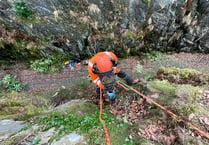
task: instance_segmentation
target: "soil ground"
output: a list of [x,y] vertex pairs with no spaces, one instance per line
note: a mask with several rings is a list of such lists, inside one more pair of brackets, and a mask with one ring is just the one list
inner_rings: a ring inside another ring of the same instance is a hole
[[[164,116],[164,120],[153,118],[149,112],[152,106],[145,101],[145,100],[141,98],[137,98],[132,94],[126,95],[132,98],[131,99],[123,98],[119,99],[111,109],[111,113],[118,116],[119,120],[124,121],[128,123],[133,123],[140,124],[145,120],[149,120],[153,123],[148,124],[144,130],[137,130],[137,134],[142,137],[160,143],[168,145],[173,143],[177,136],[174,134],[167,135],[163,134],[163,130],[168,127],[171,128],[168,123],[172,118],[168,116]],[[87,78],[88,74],[87,65],[81,62],[77,67],[72,70],[65,70],[61,72],[52,74],[43,74],[35,72],[27,67],[23,64],[19,64],[8,66],[2,66],[0,69],[0,79],[2,79],[5,74],[9,74],[16,75],[20,82],[28,84],[28,88],[24,92],[32,92],[43,91],[47,92],[54,91],[58,89],[62,86],[73,89],[74,83],[79,81],[83,77]],[[204,73],[209,74],[209,54],[195,54],[183,53],[179,53],[175,54],[157,57],[156,56],[155,61],[150,61],[150,59],[139,59],[139,57],[130,57],[126,59],[119,59],[118,67],[125,71],[129,75],[135,78],[140,76],[134,74],[135,69],[139,63],[143,66],[142,71],[145,74],[139,77],[145,77],[149,73],[156,74],[157,70],[162,66],[166,67],[173,66],[181,68],[192,68]],[[96,87],[93,83],[87,87],[87,91],[95,91]],[[115,91],[118,95],[124,95],[125,91],[121,88]],[[95,99],[95,92],[93,92],[91,96],[87,96],[86,99]],[[177,124],[174,128],[181,127],[181,124]],[[205,119],[209,119],[207,115],[206,118],[202,119],[203,124]],[[129,116],[129,117],[124,119],[124,116]],[[190,131],[190,135],[194,134]],[[159,136],[162,138],[154,138]],[[139,109],[141,111],[135,111]],[[137,136],[134,133],[133,136]],[[163,123],[167,122],[166,125]],[[207,125],[208,122],[205,123]],[[133,128],[130,130],[134,130]],[[208,129],[205,130],[208,131]]]
[[[61,72],[52,74],[44,74],[38,73],[28,68],[23,64],[17,64],[9,66],[2,66],[0,69],[0,79],[2,79],[5,74],[9,74],[16,75],[20,82],[25,83],[27,83],[29,87],[27,91],[51,91],[55,89],[60,88],[62,85],[67,87],[71,87],[73,83],[76,80],[82,77],[83,76],[88,76],[87,66],[82,63],[80,65],[72,70],[65,70]],[[119,59],[119,63],[118,67],[125,71],[128,75],[133,76],[133,71],[137,64],[139,63],[143,63],[143,71],[153,72],[153,73],[157,71],[157,70],[161,65],[164,66],[171,66],[175,65],[178,67],[182,67],[193,68],[199,71],[201,71],[207,73],[209,72],[209,55],[199,54],[180,53],[178,54],[174,54],[169,56],[169,58],[164,60],[163,62],[159,60],[159,64],[158,61],[153,62],[140,60],[138,57],[130,57],[126,59],[120,60]]]

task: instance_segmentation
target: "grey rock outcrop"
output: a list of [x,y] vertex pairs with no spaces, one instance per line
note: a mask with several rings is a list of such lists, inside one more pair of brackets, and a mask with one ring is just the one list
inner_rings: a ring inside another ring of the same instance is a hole
[[27,35],[35,37],[41,40],[43,44],[40,50],[41,54],[45,56],[50,55],[53,51],[78,57],[82,59],[92,55],[99,50],[111,50],[116,52],[119,56],[134,55],[138,55],[142,51],[150,50],[151,49],[165,51],[195,51],[209,53],[209,44],[208,40],[209,36],[209,6],[209,1],[205,0],[178,0],[128,0],[130,1],[122,0],[103,0],[99,1],[93,0],[83,0],[79,1],[69,0],[30,0],[32,1],[22,0],[32,12],[35,17],[31,20],[20,20],[16,15],[14,10],[15,0],[0,0],[0,22],[5,26],[10,25],[11,27],[19,29]]

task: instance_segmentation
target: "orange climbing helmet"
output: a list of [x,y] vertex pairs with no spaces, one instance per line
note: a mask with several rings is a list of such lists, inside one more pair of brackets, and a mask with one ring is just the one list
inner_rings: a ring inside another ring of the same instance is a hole
[[99,75],[99,73],[103,73],[108,72],[113,70],[112,65],[113,65],[111,60],[110,60],[109,56],[105,55],[101,55],[103,56],[100,56],[96,59],[93,67],[94,71],[96,71]]

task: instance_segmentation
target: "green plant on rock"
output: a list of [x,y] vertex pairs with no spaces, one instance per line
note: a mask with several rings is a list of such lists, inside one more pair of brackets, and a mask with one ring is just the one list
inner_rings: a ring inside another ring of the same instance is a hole
[[137,64],[135,68],[134,67],[134,71],[138,73],[142,73],[143,69],[143,67],[138,61]]
[[36,138],[38,139],[33,140],[32,145],[36,145],[42,140],[40,138]]
[[[0,48],[4,48],[7,43],[6,40],[2,39],[0,41]],[[1,29],[1,31],[2,31],[2,30]]]
[[150,60],[152,62],[159,60],[163,60],[167,58],[163,55],[164,54],[158,51],[150,51],[146,53],[146,55]]
[[142,68],[144,67],[139,63],[141,62],[137,62],[137,64],[135,68],[133,70],[133,75],[138,78],[143,78],[147,80],[149,80],[153,79],[154,75],[154,73],[148,70]]
[[193,105],[188,104],[184,105],[176,106],[175,108],[179,115],[183,117],[188,117],[190,114],[195,112],[197,108],[197,106],[192,104]]
[[155,88],[160,91],[164,94],[171,96],[175,96],[175,86],[169,83],[169,82],[165,80],[161,81],[159,80],[156,80],[152,81],[148,82],[148,83],[150,86]]
[[[43,131],[45,131],[53,127],[55,127],[56,130],[58,130],[58,137],[57,135],[54,139],[59,139],[65,134],[76,130],[87,135],[89,139],[89,142],[98,143],[99,143],[99,140],[97,138],[102,134],[104,137],[104,131],[103,133],[102,125],[99,120],[98,118],[99,114],[99,111],[94,112],[96,113],[90,114],[86,114],[82,116],[78,116],[68,111],[68,113],[66,114],[61,114],[57,112],[53,112],[49,114],[46,116],[40,118],[38,122],[39,123],[45,126]],[[105,113],[103,112],[102,118],[105,123],[107,127],[107,129],[111,130],[111,129],[108,124],[114,121]],[[53,141],[54,140],[52,139],[49,141]]]
[[145,0],[146,4],[147,2],[148,7],[150,7],[151,3],[152,0]]
[[134,145],[133,137],[130,135],[129,136],[125,138],[125,144],[122,145]]
[[17,77],[16,76],[12,77],[10,74],[6,74],[2,80],[0,80],[0,85],[5,89],[10,92],[11,91],[15,91],[20,92],[23,88],[27,86],[27,85],[26,83],[22,83],[22,84],[17,81]]
[[143,39],[143,35],[141,34],[137,34],[134,32],[130,30],[128,30],[128,32],[123,35],[123,38],[127,39],[125,38],[129,39],[134,40],[139,40]]
[[68,101],[72,99],[74,99],[75,96],[74,95],[70,95],[71,93],[71,91],[67,88],[64,86],[63,86],[57,91],[56,91],[50,100],[50,103],[53,105],[57,106],[66,101]]
[[168,81],[164,80],[163,81],[157,80],[152,80],[154,81],[149,81],[148,84],[148,88],[152,89],[152,88],[156,89],[160,92],[159,95],[160,95],[158,99],[157,98],[157,103],[159,103],[161,105],[168,105],[172,103],[175,97],[175,85],[169,83]]
[[33,17],[32,11],[28,8],[26,6],[24,2],[22,1],[17,1],[19,2],[15,2],[14,7],[14,9],[18,17],[20,17],[22,19],[32,19]]
[[60,64],[60,60],[54,57],[48,57],[50,58],[45,58],[38,60],[34,60],[36,61],[31,62],[31,68],[37,72],[44,73],[54,73],[60,71],[62,67],[63,66],[58,64]]

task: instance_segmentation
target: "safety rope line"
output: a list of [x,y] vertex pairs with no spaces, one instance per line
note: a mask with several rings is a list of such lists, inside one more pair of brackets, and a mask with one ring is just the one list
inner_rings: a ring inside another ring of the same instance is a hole
[[107,145],[110,145],[110,142],[108,132],[106,127],[101,117],[102,113],[102,101],[103,103],[102,98],[102,88],[100,88],[100,113],[99,117],[100,121],[103,125],[104,133],[105,131],[106,141]]
[[[174,117],[179,118],[179,116],[167,109],[154,101],[148,97],[142,94],[138,91],[128,85],[124,83],[118,79],[117,78],[116,83],[124,88],[126,88],[126,90],[128,89],[133,91],[141,96],[145,99],[151,102],[162,109],[163,110],[172,115],[172,116],[176,116]],[[190,123],[191,122],[186,121],[182,119],[179,119],[179,121],[181,121],[188,125],[189,125],[190,128],[196,130],[198,132],[203,136],[209,139],[209,135],[198,128]]]

